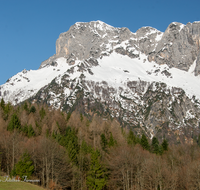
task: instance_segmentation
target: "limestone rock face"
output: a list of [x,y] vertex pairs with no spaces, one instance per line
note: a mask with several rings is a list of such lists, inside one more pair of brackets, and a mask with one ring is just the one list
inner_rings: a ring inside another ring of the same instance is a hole
[[198,53],[196,61],[196,66],[194,72],[196,76],[200,74],[200,51],[198,51]]
[[60,35],[56,42],[56,54],[41,64],[40,69],[46,65],[50,65],[56,58],[61,57],[67,58],[67,64],[74,64],[76,60],[85,60],[91,58],[97,59],[102,56],[107,56],[114,51],[123,55],[127,55],[132,58],[139,57],[140,52],[147,55],[149,61],[154,61],[161,65],[163,64],[183,70],[188,71],[191,65],[195,62],[196,66],[194,71],[195,75],[199,75],[200,71],[199,47],[200,41],[200,22],[189,23],[185,25],[175,22],[169,25],[164,33],[163,33],[152,27],[143,27],[137,30],[136,33],[132,33],[128,28],[116,28],[99,21],[95,21],[87,23],[77,23],[70,27],[68,31],[61,34]]
[[156,47],[161,38],[162,38],[163,34],[163,33],[154,28],[150,27],[143,27],[136,31],[136,33],[137,41],[135,45],[136,45],[140,48],[137,50],[139,50],[147,55],[153,51]]
[[96,21],[98,22],[82,23],[77,23],[74,25],[70,27],[69,31],[66,32],[61,34],[58,39],[56,43],[56,55],[59,56],[64,56],[68,58],[72,58],[81,60],[91,58],[89,57],[99,58],[102,52],[107,50],[108,49],[107,45],[115,46],[118,42],[120,44],[122,41],[129,40],[134,34],[130,32],[130,30],[126,28],[115,28],[104,23],[100,21]]
[[149,53],[149,60],[152,60],[159,64],[166,64],[170,66],[170,67],[174,67],[183,70],[188,71],[191,65],[197,60],[195,70],[195,75],[199,75],[199,61],[198,57],[199,52],[200,30],[200,22],[196,22],[194,23],[189,23],[186,25],[184,25],[180,23],[171,23],[168,27],[164,33],[155,50]]
[[140,52],[147,54],[153,50],[157,44],[158,41],[163,33],[151,27],[144,27],[140,29],[135,33],[133,33],[127,28],[116,28],[106,24],[100,21],[93,21],[95,22],[83,23],[77,23],[70,27],[68,31],[61,34],[60,35],[56,42],[56,55],[43,62],[40,67],[41,68],[52,63],[53,60],[59,57],[66,57],[69,64],[74,64],[76,60],[85,60],[91,58],[97,59],[102,56],[107,56],[114,51],[123,55],[127,55],[132,58],[137,57]]

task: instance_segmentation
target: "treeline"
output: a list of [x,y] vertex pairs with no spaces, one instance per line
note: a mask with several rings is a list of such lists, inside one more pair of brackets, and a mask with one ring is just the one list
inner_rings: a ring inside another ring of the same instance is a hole
[[40,185],[49,189],[56,189],[91,190],[98,189],[111,190],[115,189],[124,190],[139,190],[146,189],[150,190],[187,189],[200,189],[200,149],[196,142],[190,144],[168,145],[167,139],[163,139],[160,143],[155,136],[150,140],[143,134],[140,136],[135,135],[133,131],[121,128],[119,124],[116,120],[104,119],[94,114],[92,119],[81,113],[75,111],[72,113],[64,113],[59,110],[55,110],[44,105],[31,104],[26,102],[19,106],[14,107],[10,103],[6,104],[2,99],[0,103],[0,168],[3,175],[18,176],[22,178],[26,176],[30,179],[36,179],[41,181]]

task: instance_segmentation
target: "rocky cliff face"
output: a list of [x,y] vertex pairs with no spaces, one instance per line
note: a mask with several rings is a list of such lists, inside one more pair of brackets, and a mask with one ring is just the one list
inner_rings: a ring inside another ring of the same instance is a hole
[[200,22],[189,23],[185,25],[175,22],[170,24],[164,33],[161,32],[151,27],[144,27],[139,29],[136,33],[132,33],[128,28],[115,28],[100,21],[96,22],[82,23],[77,23],[71,27],[67,32],[60,34],[60,35],[56,43],[56,55],[47,61],[42,63],[41,67],[51,63],[53,59],[60,57],[66,57],[69,64],[74,64],[75,60],[84,60],[92,57],[96,59],[101,56],[108,55],[114,51],[133,58],[138,57],[140,52],[146,54],[149,61],[153,61],[159,64],[166,64],[170,67],[174,67],[183,70],[188,71],[191,65],[196,61],[195,72],[196,77],[200,72],[200,56],[199,52],[200,36]]
[[0,96],[6,100],[17,104],[29,98],[33,101],[44,102],[58,109],[64,110],[68,112],[78,109],[90,117],[95,113],[107,118],[117,118],[120,122],[122,126],[126,126],[133,129],[136,133],[141,134],[144,130],[149,137],[156,135],[160,138],[166,137],[174,139],[178,141],[192,138],[195,134],[199,133],[200,111],[200,92],[199,88],[200,58],[199,44],[200,40],[200,22],[189,23],[186,25],[179,23],[171,23],[164,33],[161,32],[151,27],[142,27],[133,34],[128,28],[115,28],[100,21],[85,23],[77,23],[71,27],[67,32],[60,34],[56,44],[56,54],[43,62],[37,71],[24,71],[9,79],[8,82],[0,87]]
[[[91,113],[95,113],[105,118],[117,118],[121,125],[133,129],[138,134],[145,132],[151,138],[156,134],[160,139],[165,137],[175,142],[180,140],[180,135],[182,139],[190,139],[194,135],[199,133],[200,111],[200,101],[194,97],[190,98],[186,95],[185,91],[178,87],[169,88],[165,83],[140,81],[129,81],[124,85],[118,88],[112,87],[105,81],[99,82],[95,82],[91,80],[85,80],[83,75],[75,80],[70,79],[70,74],[58,78],[40,90],[31,100],[35,100],[46,103],[62,109],[68,112],[77,109],[81,112],[91,117]],[[67,96],[63,89],[71,89]]]
[[195,71],[195,75],[199,75],[199,53],[200,31],[200,22],[196,22],[194,23],[189,23],[186,25],[184,25],[180,23],[173,23],[169,25],[154,51],[150,52],[149,56],[149,60],[152,60],[159,64],[166,64],[170,66],[171,67],[173,67],[187,71],[188,71],[193,62],[196,61]]
[[127,55],[133,58],[138,57],[140,52],[148,54],[150,52],[155,48],[163,33],[151,27],[146,27],[139,29],[136,33],[132,33],[128,28],[115,28],[104,23],[100,21],[95,22],[83,23],[77,23],[70,27],[69,31],[61,34],[56,42],[56,56],[52,57],[47,61],[43,62],[40,67],[41,68],[51,63],[53,58],[64,57],[66,58],[68,63],[73,64],[75,63],[75,60],[85,60],[91,58],[97,59],[102,56],[107,56],[114,51],[123,55]]

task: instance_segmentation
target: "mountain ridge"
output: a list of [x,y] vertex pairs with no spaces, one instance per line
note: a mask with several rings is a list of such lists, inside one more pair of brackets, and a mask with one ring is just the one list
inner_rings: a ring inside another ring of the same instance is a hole
[[199,74],[200,60],[199,41],[200,29],[200,22],[190,23],[185,25],[175,22],[170,24],[164,33],[161,32],[151,27],[143,27],[132,33],[128,28],[115,28],[100,21],[95,21],[87,23],[77,23],[70,27],[68,31],[61,34],[56,42],[56,54],[51,57],[42,63],[39,69],[35,71],[23,71],[14,76],[6,83],[0,86],[0,97],[15,104],[17,104],[28,99],[35,102],[43,102],[56,108],[69,112],[76,108],[87,114],[92,110],[96,110],[100,114],[108,113],[112,117],[118,118],[122,125],[132,127],[139,133],[143,130],[151,137],[156,134],[159,134],[159,127],[163,130],[167,128],[172,134],[174,130],[179,130],[181,135],[184,128],[194,128],[198,133],[198,128],[200,120],[200,105],[199,101],[200,97],[200,91],[198,87],[200,80]]
[[[68,31],[63,33],[59,35],[59,37],[56,42],[56,53],[53,57],[67,56],[72,59],[72,57],[76,57],[80,60],[89,58],[91,56],[96,58],[97,56],[95,55],[95,51],[97,51],[100,45],[104,47],[100,48],[103,51],[107,51],[107,52],[113,48],[111,47],[105,47],[106,43],[110,46],[115,45],[115,44],[130,38],[130,36],[133,36],[140,35],[136,33],[140,30],[140,29],[134,33],[132,33],[129,29],[124,27],[120,28],[116,28],[99,21],[91,21],[93,22],[85,23],[79,22],[70,27]],[[155,30],[159,33],[162,33],[159,31],[151,27],[145,27],[143,28]],[[68,44],[69,43],[75,46],[73,47],[67,48]],[[48,60],[46,60],[44,64],[43,62],[40,67],[41,68]],[[82,47],[85,47],[85,49],[80,49],[80,43]],[[107,30],[103,30],[103,27],[109,29]],[[99,41],[99,40],[102,36],[103,40]],[[84,51],[84,55],[80,55],[80,51],[82,54]],[[89,47],[87,47],[88,42],[89,41]],[[77,40],[75,41],[71,42],[72,40]],[[76,49],[76,52],[74,52],[74,49]],[[83,38],[83,34],[85,35]],[[109,44],[110,40],[111,44]],[[90,53],[90,49],[91,51],[91,55]],[[72,54],[74,55],[69,55]],[[78,54],[77,56],[75,55]],[[76,35],[76,39],[75,38]],[[89,35],[89,39],[88,38]]]

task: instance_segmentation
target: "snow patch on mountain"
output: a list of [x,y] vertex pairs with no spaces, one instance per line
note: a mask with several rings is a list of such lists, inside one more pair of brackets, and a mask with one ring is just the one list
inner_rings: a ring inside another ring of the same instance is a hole
[[[166,83],[169,88],[176,87],[182,88],[190,98],[194,95],[200,100],[200,90],[199,86],[200,82],[200,76],[194,76],[193,71],[195,67],[195,60],[188,73],[184,71],[174,68],[170,68],[166,65],[159,65],[154,62],[149,62],[146,55],[140,53],[140,57],[132,59],[130,57],[126,56],[114,52],[108,56],[98,60],[98,65],[90,68],[91,72],[85,71],[79,71],[79,68],[82,62],[76,59],[74,66],[67,63],[65,58],[61,57],[55,60],[56,66],[51,65],[37,70],[23,71],[10,78],[9,81],[0,87],[1,96],[7,101],[11,101],[12,103],[16,104],[25,100],[36,94],[41,88],[49,84],[52,80],[56,78],[56,83],[60,84],[62,76],[67,73],[71,79],[75,79],[79,78],[82,73],[85,77],[84,80],[98,82],[106,81],[110,87],[117,89],[120,87],[126,87],[128,81],[146,81],[150,83],[155,81],[158,82]],[[69,95],[70,91],[68,88],[63,91]],[[68,71],[73,68],[73,73]]]
[[[140,57],[132,59],[130,57],[126,56],[114,52],[108,56],[98,60],[98,65],[90,68],[91,72],[85,71],[79,71],[79,68],[82,62],[76,59],[74,66],[67,63],[65,58],[61,57],[55,60],[56,66],[51,65],[37,70],[23,71],[10,78],[9,81],[0,87],[1,95],[6,101],[10,101],[15,104],[16,104],[25,100],[36,94],[41,88],[47,85],[56,77],[56,83],[60,84],[62,76],[67,73],[71,79],[79,78],[81,74],[84,74],[85,78],[84,80],[98,82],[106,81],[110,86],[119,89],[119,87],[124,87],[128,81],[146,81],[150,83],[155,81],[158,82],[166,83],[169,88],[176,87],[182,88],[190,98],[194,95],[200,100],[200,90],[199,86],[200,82],[200,76],[194,76],[193,72],[195,67],[196,60],[188,72],[184,71],[174,68],[170,68],[166,65],[159,65],[154,62],[149,62],[146,55],[140,53]],[[69,94],[69,89],[65,89],[65,93]],[[73,72],[68,73],[68,71],[73,68]]]
[[70,65],[66,63],[66,58],[62,57],[55,60],[56,64],[56,66],[52,66],[52,65],[36,70],[28,70],[30,71],[22,70],[24,71],[18,73],[14,76],[9,79],[6,83],[0,86],[0,96],[5,99],[6,102],[10,101],[14,104],[16,104],[25,100],[36,94],[40,89],[48,84],[56,77],[63,74],[66,71],[72,67],[76,66],[78,64],[77,60],[74,65]]
[[112,53],[109,57],[105,57],[98,60],[99,64],[98,66],[92,68],[93,75],[88,74],[90,73],[85,73],[86,79],[91,81],[100,82],[103,80],[107,82],[111,86],[117,88],[124,85],[128,81],[136,81],[140,80],[150,82],[159,82],[166,83],[170,87],[177,87],[181,88],[185,91],[187,95],[191,97],[194,95],[200,99],[200,88],[198,87],[200,83],[200,77],[198,76],[196,77],[190,72],[183,71],[175,68],[170,68],[166,65],[159,65],[154,62],[149,62],[145,54],[140,54],[140,58],[131,59],[130,57],[121,55],[116,53]]

